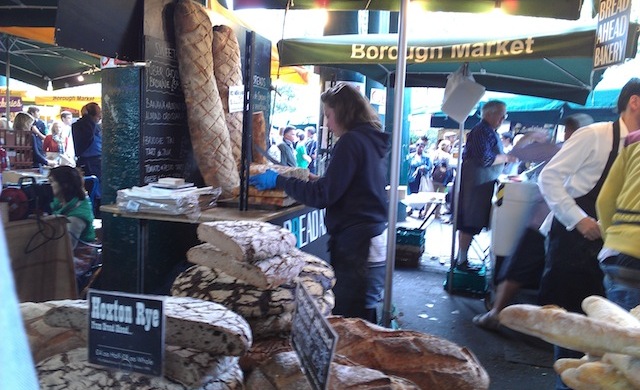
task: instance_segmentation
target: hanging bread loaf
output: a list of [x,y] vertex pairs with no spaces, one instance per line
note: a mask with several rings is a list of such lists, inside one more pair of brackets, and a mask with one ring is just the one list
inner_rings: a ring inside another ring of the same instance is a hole
[[266,124],[264,115],[263,111],[253,112],[252,119],[252,142],[254,146],[252,153],[252,162],[259,164],[267,164],[267,158],[255,148],[256,145],[264,151],[268,150],[267,141],[267,137]]
[[[192,348],[211,353],[232,356],[240,356],[248,350],[252,341],[251,331],[248,324],[244,318],[219,304],[198,299],[185,297],[165,297],[166,328],[166,342],[171,345]],[[49,301],[49,303],[56,305],[46,313],[44,318],[46,323],[51,326],[64,327],[79,330],[86,330],[88,326],[88,302],[84,300]]]
[[447,340],[415,331],[395,330],[384,328],[356,318],[329,317],[329,322],[338,335],[336,352],[361,365],[381,371],[386,374],[406,378],[424,389],[453,390],[472,390],[489,389],[489,376],[473,353]]
[[179,63],[179,72],[187,109],[188,124],[196,161],[206,184],[222,188],[223,196],[230,196],[234,188],[239,187],[239,174],[232,152],[229,133],[220,97],[213,72],[212,37],[212,25],[204,7],[191,0],[181,0],[175,5],[174,18],[176,41],[176,51]]
[[214,74],[218,90],[222,103],[230,139],[232,154],[238,170],[240,170],[242,147],[243,115],[242,111],[229,113],[229,88],[235,86],[243,86],[242,75],[240,49],[235,33],[230,27],[223,25],[218,25],[213,28],[213,44],[212,48],[214,67]]

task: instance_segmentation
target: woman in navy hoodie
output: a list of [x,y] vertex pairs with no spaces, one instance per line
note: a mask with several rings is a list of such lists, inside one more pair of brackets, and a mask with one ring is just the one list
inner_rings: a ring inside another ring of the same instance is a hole
[[358,90],[346,83],[341,83],[324,92],[321,96],[327,126],[339,140],[335,143],[325,175],[307,182],[293,178],[284,177],[271,170],[259,175],[251,177],[249,182],[259,190],[279,188],[298,201],[314,208],[326,208],[325,225],[330,236],[329,251],[337,281],[333,289],[336,299],[333,314],[349,317],[359,317],[377,323],[376,307],[381,300],[385,274],[388,209],[388,201],[385,187],[387,183],[387,157],[389,149],[389,134],[383,132],[381,123],[375,110]]

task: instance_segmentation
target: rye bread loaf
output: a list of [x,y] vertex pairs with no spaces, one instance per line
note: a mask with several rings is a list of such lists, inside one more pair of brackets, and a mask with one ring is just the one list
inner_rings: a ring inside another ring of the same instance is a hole
[[283,314],[269,316],[258,318],[246,318],[250,326],[255,340],[259,340],[285,334],[290,332],[293,318],[293,312],[281,313]]
[[[185,390],[189,389],[208,390],[228,390],[243,389],[242,374],[237,363],[233,362],[222,367],[214,367],[211,373],[216,375],[206,375],[195,383],[184,385],[167,377],[151,377],[137,373],[110,369],[88,363],[87,348],[79,348],[52,356],[38,363],[36,367],[41,389],[54,389],[59,390],[68,389],[97,390],[109,389],[128,390]],[[187,364],[186,371],[192,373],[192,367],[188,367],[190,363],[183,360],[182,364]],[[177,375],[184,377],[184,372]]]
[[304,265],[304,261],[300,257],[299,250],[295,249],[287,253],[279,254],[272,257],[251,262],[233,260],[232,258],[227,256],[216,247],[208,243],[204,243],[191,248],[187,251],[187,258],[189,262],[210,268],[219,270],[233,277],[244,281],[248,284],[252,285],[261,289],[271,289],[293,280],[300,272]]
[[235,86],[243,86],[241,63],[240,48],[234,31],[228,26],[223,25],[213,26],[213,42],[212,49],[214,69],[214,74],[223,109],[230,138],[231,149],[234,160],[239,172],[241,162],[243,121],[243,111],[229,112],[229,88]]
[[213,388],[214,384],[220,389],[243,389],[244,376],[239,364],[239,358],[230,356],[216,355],[188,348],[184,348],[166,345],[165,349],[164,376],[171,380],[182,384],[190,388]]
[[199,239],[216,247],[226,256],[235,261],[252,262],[270,258],[274,256],[289,253],[296,248],[296,238],[289,230],[267,222],[255,221],[218,221],[201,223],[196,230]]
[[320,296],[334,287],[336,280],[334,270],[330,264],[314,255],[304,252],[301,255],[305,262],[304,266],[296,279],[306,287],[311,296]]
[[336,353],[343,355],[361,365],[381,371],[386,374],[399,376],[408,379],[424,389],[455,390],[470,390],[489,389],[489,375],[472,352],[445,339],[414,331],[396,330],[387,329],[356,318],[329,317],[329,321],[338,335]]
[[187,119],[196,162],[206,184],[216,187],[221,187],[223,197],[230,196],[234,188],[239,186],[239,173],[232,152],[230,138],[222,103],[214,76],[213,57],[212,51],[213,37],[212,23],[204,7],[193,0],[180,0],[175,4],[174,13],[175,36],[180,78],[187,108]]
[[[239,315],[216,303],[188,297],[165,297],[166,334],[165,336],[167,344],[188,348],[192,348],[211,353],[232,356],[239,356],[247,352],[252,342],[251,331],[245,319]],[[45,322],[51,326],[71,328],[78,330],[87,329],[88,323],[88,302],[84,300],[63,300],[48,302],[56,306],[45,314]]]
[[255,340],[248,352],[239,359],[239,364],[246,376],[249,373],[256,367],[267,361],[271,357],[279,353],[292,351],[293,349],[290,343],[290,336],[286,334],[282,335],[278,335],[260,340]]
[[268,150],[267,139],[266,123],[263,111],[258,111],[253,113],[252,118],[252,142],[254,146],[252,153],[252,162],[259,164],[267,164],[267,158],[257,150],[255,146],[259,147],[264,151]]
[[[303,390],[312,389],[302,370],[299,360],[295,352],[283,352],[275,355],[264,363],[253,370],[247,379],[246,385],[247,389],[274,390]],[[332,362],[330,369],[328,389],[334,390],[355,389],[363,390],[368,389],[413,390],[417,390],[421,388],[405,379],[387,375],[379,371],[354,364],[346,360],[341,360],[340,363]]]
[[56,354],[80,347],[87,347],[86,335],[79,331],[73,329],[54,327],[47,325],[44,321],[44,315],[52,306],[45,302],[41,303],[26,302],[20,304],[20,309],[32,355],[34,362],[38,362]]

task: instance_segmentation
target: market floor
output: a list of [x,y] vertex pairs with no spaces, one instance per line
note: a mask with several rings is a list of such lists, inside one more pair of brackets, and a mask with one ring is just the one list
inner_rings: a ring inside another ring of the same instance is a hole
[[[437,220],[427,227],[425,252],[417,268],[395,268],[391,296],[398,324],[401,329],[414,330],[444,338],[470,350],[475,354],[491,377],[491,390],[533,390],[553,388],[555,376],[552,366],[552,346],[538,339],[524,335],[503,327],[495,333],[476,327],[472,322],[473,316],[486,311],[483,297],[456,293],[450,294],[442,287],[449,267],[447,263],[450,257],[452,232],[451,225],[442,224]],[[486,232],[477,237],[479,248],[488,247],[489,236]],[[518,296],[519,301],[532,303],[534,292],[526,292]],[[406,222],[397,225],[417,227],[421,221],[416,218],[408,217]],[[475,254],[476,261],[482,255],[480,251]]]

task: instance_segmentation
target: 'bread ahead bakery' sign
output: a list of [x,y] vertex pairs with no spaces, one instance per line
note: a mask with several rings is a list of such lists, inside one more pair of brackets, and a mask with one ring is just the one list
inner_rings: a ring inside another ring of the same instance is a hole
[[89,336],[88,340],[89,352],[89,362],[118,369],[127,372],[136,372],[149,375],[158,376],[163,376],[164,340],[165,319],[164,312],[164,301],[155,297],[113,292],[91,290],[88,295],[89,309]]
[[594,61],[593,66],[594,70],[605,68],[609,66],[624,62],[626,51],[627,41],[630,24],[631,0],[600,0],[598,10],[598,20],[594,51]]

